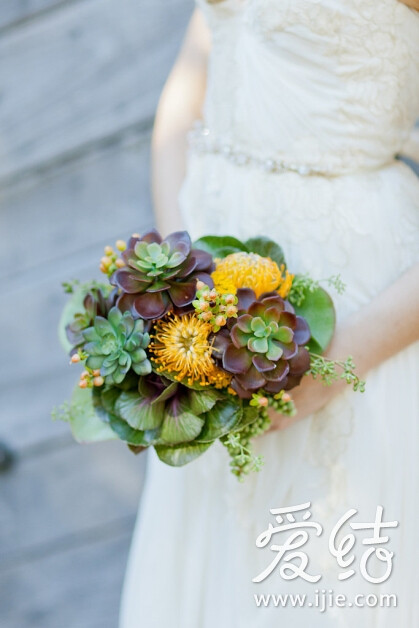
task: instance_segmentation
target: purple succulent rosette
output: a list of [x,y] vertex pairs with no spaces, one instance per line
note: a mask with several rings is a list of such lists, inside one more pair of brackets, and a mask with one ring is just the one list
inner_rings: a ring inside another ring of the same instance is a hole
[[226,371],[233,374],[231,386],[241,399],[250,399],[255,392],[262,389],[267,393],[275,394],[282,390],[288,390],[298,385],[303,375],[310,368],[310,355],[305,346],[310,339],[310,329],[305,319],[295,314],[294,307],[275,292],[263,294],[258,300],[253,290],[245,288],[237,291],[239,315],[237,319],[229,319],[226,327],[214,337],[214,351]]
[[116,304],[122,312],[129,310],[134,317],[140,317],[147,320],[158,319],[171,311],[181,315],[193,310],[192,303],[196,294],[196,281],[199,279],[212,287],[213,283],[210,274],[214,267],[212,256],[208,253],[199,249],[193,249],[189,234],[185,231],[174,232],[163,240],[157,231],[153,230],[140,237],[134,236],[129,240],[127,249],[122,254],[126,267],[117,270],[111,277],[111,283],[119,288],[120,295]]

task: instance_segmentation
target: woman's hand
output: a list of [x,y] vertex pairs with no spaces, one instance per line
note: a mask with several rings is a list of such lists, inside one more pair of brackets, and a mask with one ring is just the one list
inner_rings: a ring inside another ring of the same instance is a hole
[[[356,366],[356,372],[362,379],[371,370],[419,339],[419,263],[416,263],[394,282],[386,288],[368,304],[349,317],[343,326],[338,328],[326,355],[332,360],[345,360],[348,356],[352,356]],[[323,385],[319,379],[315,380],[310,376],[305,376],[300,386],[292,390],[291,394],[298,412],[294,417],[283,416],[270,408],[269,413],[273,430],[284,429],[298,421],[320,410],[348,385],[343,381],[337,381],[328,386]]]

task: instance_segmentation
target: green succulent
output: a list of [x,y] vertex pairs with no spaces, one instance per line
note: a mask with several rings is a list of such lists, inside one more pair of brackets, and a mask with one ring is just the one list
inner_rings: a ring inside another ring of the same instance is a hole
[[122,313],[117,307],[113,307],[106,318],[99,316],[95,318],[93,326],[83,331],[83,337],[87,342],[82,349],[87,355],[86,366],[94,370],[99,369],[107,384],[121,384],[131,367],[137,375],[148,375],[152,369],[145,350],[150,342],[150,336],[145,330],[144,321],[140,319],[135,320],[129,312]]
[[160,244],[156,242],[149,243],[144,241],[138,241],[134,248],[136,259],[133,263],[141,272],[145,272],[149,278],[161,276],[169,269],[169,273],[174,268],[184,261],[184,255],[179,251],[171,252],[169,242],[163,242]]
[[260,316],[251,317],[250,315],[244,315],[241,319],[241,327],[236,331],[243,331],[241,337],[246,343],[250,352],[265,355],[268,360],[276,361],[280,359],[284,352],[280,343],[290,343],[293,339],[293,330],[289,327],[280,324],[278,320],[270,319],[265,310],[260,312]]

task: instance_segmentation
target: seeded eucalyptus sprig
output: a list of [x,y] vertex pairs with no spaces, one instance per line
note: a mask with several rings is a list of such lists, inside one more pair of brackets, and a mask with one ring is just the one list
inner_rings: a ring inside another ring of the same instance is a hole
[[312,293],[320,287],[321,283],[327,283],[328,286],[334,288],[339,295],[343,294],[346,288],[346,286],[340,274],[334,275],[326,279],[314,280],[307,274],[300,275],[295,275],[290,292],[288,296],[288,299],[294,306],[299,307],[303,304],[307,293]]
[[347,384],[351,385],[354,391],[365,392],[365,381],[361,380],[355,372],[355,365],[351,356],[344,361],[332,360],[320,355],[310,352],[310,370],[307,372],[315,379],[320,378],[324,384],[329,385],[340,379],[345,380]]
[[66,422],[70,422],[70,405],[68,401],[66,401],[60,405],[53,408],[51,412],[51,417],[53,421],[61,420]]
[[223,444],[226,448],[231,458],[230,465],[232,473],[241,481],[244,481],[245,476],[254,471],[260,471],[264,463],[262,457],[253,453],[250,442],[254,438],[262,434],[268,430],[271,423],[266,409],[261,409],[259,417],[252,423],[243,427],[240,431],[228,434],[220,439]]

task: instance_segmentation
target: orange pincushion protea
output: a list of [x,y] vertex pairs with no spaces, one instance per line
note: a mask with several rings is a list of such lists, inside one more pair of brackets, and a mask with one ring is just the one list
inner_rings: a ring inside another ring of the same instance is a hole
[[220,293],[230,293],[235,294],[239,288],[251,288],[255,293],[257,298],[265,293],[275,291],[283,298],[287,296],[292,286],[293,276],[286,270],[284,265],[279,266],[272,260],[268,257],[263,257],[255,253],[238,252],[229,255],[223,259],[216,261],[216,268],[212,275],[215,287]]
[[159,372],[167,372],[173,374],[177,381],[187,380],[188,385],[195,383],[203,385],[212,385],[218,388],[224,388],[229,385],[232,377],[217,366],[212,357],[212,345],[208,338],[212,331],[212,325],[201,320],[191,313],[181,317],[174,315],[169,315],[157,322],[155,328],[149,348]]

